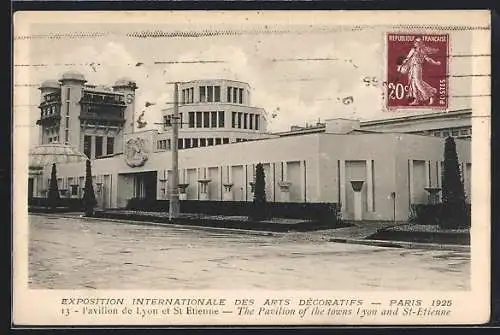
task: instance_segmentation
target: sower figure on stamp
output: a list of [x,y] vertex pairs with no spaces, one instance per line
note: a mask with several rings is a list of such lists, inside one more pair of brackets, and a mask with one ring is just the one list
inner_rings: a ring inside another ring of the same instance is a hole
[[435,61],[427,55],[435,53],[439,50],[438,49],[425,46],[425,45],[420,38],[416,38],[413,47],[410,51],[405,59],[399,64],[397,69],[400,73],[404,74],[408,73],[409,96],[413,98],[413,101],[408,105],[418,105],[427,100],[429,105],[432,105],[437,89],[431,86],[431,85],[424,81],[422,77],[423,65],[426,62],[436,65],[440,65],[441,61]]

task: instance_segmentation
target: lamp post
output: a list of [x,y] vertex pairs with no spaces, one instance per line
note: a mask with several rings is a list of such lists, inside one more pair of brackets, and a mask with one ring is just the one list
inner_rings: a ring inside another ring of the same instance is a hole
[[171,122],[172,126],[172,143],[171,147],[172,157],[172,179],[170,184],[171,188],[169,206],[169,220],[178,217],[180,210],[179,196],[179,192],[178,157],[178,134],[179,114],[178,91],[178,84],[176,81],[174,84],[174,99],[173,114]]

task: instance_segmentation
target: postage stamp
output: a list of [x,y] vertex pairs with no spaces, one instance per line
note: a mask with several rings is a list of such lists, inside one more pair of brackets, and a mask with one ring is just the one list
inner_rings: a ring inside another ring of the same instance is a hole
[[386,100],[388,109],[399,108],[417,108],[446,109],[448,105],[448,62],[449,36],[445,34],[427,34],[389,33],[387,37],[387,85]]

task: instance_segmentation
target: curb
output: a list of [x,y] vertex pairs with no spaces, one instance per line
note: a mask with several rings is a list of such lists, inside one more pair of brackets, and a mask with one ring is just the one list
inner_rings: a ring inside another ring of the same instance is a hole
[[186,225],[171,223],[161,223],[155,222],[134,220],[116,219],[109,218],[87,217],[83,217],[67,215],[55,215],[51,213],[48,214],[44,213],[30,213],[30,215],[35,215],[48,217],[53,218],[85,219],[87,220],[104,221],[126,224],[149,226],[170,227],[182,229],[186,230],[190,229],[205,230],[224,231],[239,232],[250,235],[269,236],[283,235],[288,234],[285,232],[279,232],[265,231],[242,229],[231,228],[215,227],[208,226]]
[[466,252],[470,252],[470,245],[455,245],[445,244],[425,243],[411,242],[401,241],[379,240],[361,239],[339,238],[332,238],[327,241],[331,242],[353,244],[368,245],[372,246],[385,247],[397,248],[414,249],[437,250],[456,251]]
[[[35,215],[53,218],[70,218],[68,219],[83,218],[89,220],[105,221],[112,222],[148,226],[171,227],[185,229],[191,229],[221,231],[226,231],[237,232],[262,236],[283,236],[289,233],[287,232],[277,232],[228,228],[191,225],[182,225],[170,223],[162,223],[143,221],[106,218],[86,217],[81,217],[74,215],[63,215],[40,213],[30,213],[30,215]],[[354,244],[382,247],[409,249],[440,250],[453,251],[470,252],[470,245],[455,245],[445,244],[423,243],[400,241],[380,240],[345,238],[329,238],[325,241],[337,243]]]

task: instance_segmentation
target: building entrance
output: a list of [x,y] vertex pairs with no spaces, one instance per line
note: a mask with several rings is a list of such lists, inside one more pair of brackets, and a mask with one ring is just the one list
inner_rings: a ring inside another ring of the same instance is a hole
[[143,172],[134,174],[134,198],[137,198],[151,200],[155,200],[157,196],[157,171],[152,171],[150,172]]

